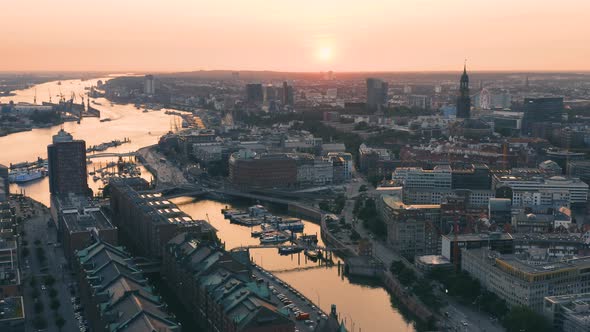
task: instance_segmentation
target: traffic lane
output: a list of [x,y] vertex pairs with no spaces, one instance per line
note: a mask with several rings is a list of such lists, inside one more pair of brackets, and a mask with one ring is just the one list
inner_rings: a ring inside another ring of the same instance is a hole
[[[275,293],[271,291],[271,297],[277,304],[278,309],[287,306],[279,299],[278,295],[281,294],[285,295],[298,309],[310,315],[309,320],[313,322],[313,325],[307,324],[305,320],[296,320],[293,312],[289,309],[289,317],[294,320],[299,331],[312,330],[314,329],[321,314],[319,313],[320,309],[315,306],[312,302],[307,299],[294,288],[291,290],[289,285],[278,278],[271,273],[265,270],[261,271],[255,267],[253,274],[254,274],[256,278],[260,278],[271,286],[277,291]],[[268,272],[270,276],[266,274]]]
[[[62,252],[57,250],[55,246],[57,236],[55,228],[48,228],[46,221],[47,221],[50,215],[41,213],[38,217],[30,219],[25,225],[25,230],[30,240],[28,242],[32,244],[32,248],[36,248],[33,242],[37,239],[41,240],[40,247],[46,252],[47,262],[47,270],[43,270],[44,266],[39,263],[37,257],[31,257],[30,264],[32,274],[35,275],[39,283],[43,282],[41,276],[49,273],[56,278],[56,282],[54,286],[58,291],[59,300],[61,304],[59,310],[60,314],[64,317],[66,323],[62,329],[64,331],[79,331],[78,321],[74,317],[74,311],[70,296],[69,287],[60,268],[65,261],[65,257]],[[58,331],[53,322],[53,317],[44,316],[48,323],[48,327],[47,331]],[[47,294],[44,302],[49,303],[50,301]],[[42,315],[50,315],[49,310]],[[41,291],[43,294],[48,291]],[[31,255],[34,256],[33,249]]]

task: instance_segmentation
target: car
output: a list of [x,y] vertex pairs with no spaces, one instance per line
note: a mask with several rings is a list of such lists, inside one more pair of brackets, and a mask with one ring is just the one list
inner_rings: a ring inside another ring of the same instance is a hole
[[46,286],[43,284],[42,283],[41,288],[42,290],[46,290]]
[[462,322],[461,320],[461,324],[465,327],[469,326],[468,325],[468,323],[467,322],[463,320]]
[[309,320],[305,320],[304,323],[307,325],[312,325],[315,323],[313,321],[308,319]]

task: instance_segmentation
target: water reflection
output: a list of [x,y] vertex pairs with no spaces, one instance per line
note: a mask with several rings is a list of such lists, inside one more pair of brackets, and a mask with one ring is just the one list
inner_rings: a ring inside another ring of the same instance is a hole
[[[62,127],[73,135],[75,139],[82,139],[86,141],[87,146],[95,145],[116,139],[130,138],[131,142],[105,151],[122,153],[132,151],[157,143],[158,139],[169,130],[172,116],[165,114],[163,110],[144,113],[130,104],[125,105],[113,104],[103,98],[95,98],[92,106],[100,110],[102,118],[112,118],[110,122],[100,122],[98,118],[84,118],[80,124],[73,122],[65,122]],[[46,158],[47,145],[51,143],[53,135],[59,130],[60,125],[48,128],[41,128],[0,137],[0,164],[6,164],[35,160],[39,157]],[[1,101],[32,102],[37,89],[37,102],[49,101],[48,91],[53,92],[52,100],[57,101],[55,95],[60,91],[68,97],[72,92],[77,95],[86,91],[85,87],[96,85],[97,79],[84,81],[76,80],[62,81],[61,86],[54,82],[50,82],[34,86],[30,89],[15,91],[16,96],[3,97]],[[24,190],[27,195],[47,205],[49,204],[48,179],[44,179],[20,185],[11,184],[11,192],[20,192]],[[89,177],[89,185],[96,192],[102,184],[93,182]],[[148,179],[152,176],[142,169],[142,174]],[[117,161],[112,158],[102,160],[103,164],[109,161]],[[103,82],[109,78],[102,78]],[[88,170],[92,170],[91,164]]]
[[[342,319],[346,321],[349,330],[362,331],[415,331],[413,322],[409,321],[393,306],[390,295],[379,285],[365,280],[357,280],[353,282],[339,273],[337,263],[342,260],[335,255],[334,259],[335,265],[327,266],[308,260],[303,253],[287,256],[280,256],[276,249],[252,249],[251,254],[252,259],[265,268],[273,272],[319,305],[324,311],[329,312],[331,304],[336,304]],[[226,207],[233,208],[241,208],[248,205],[223,203],[210,200],[195,201],[191,198],[178,198],[173,200],[184,212],[196,219],[208,220],[218,231],[218,235],[228,249],[244,245],[259,245],[259,240],[251,237],[249,228],[233,224],[223,217],[221,209]],[[304,219],[305,233],[312,234],[320,234],[319,226]]]

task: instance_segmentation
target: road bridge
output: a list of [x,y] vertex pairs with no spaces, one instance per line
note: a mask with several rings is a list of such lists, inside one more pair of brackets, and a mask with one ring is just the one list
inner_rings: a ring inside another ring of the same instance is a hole
[[122,157],[133,156],[137,156],[138,154],[135,150],[134,152],[120,153],[109,153],[107,152],[103,153],[91,154],[86,156],[88,160],[89,159],[97,158],[114,157]]

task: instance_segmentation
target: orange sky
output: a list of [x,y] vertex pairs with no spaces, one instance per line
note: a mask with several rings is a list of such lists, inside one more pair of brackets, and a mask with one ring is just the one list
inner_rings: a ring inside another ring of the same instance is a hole
[[590,70],[590,0],[259,0],[4,0],[1,6],[0,31],[0,70],[52,70],[183,71],[205,69],[234,69],[302,71],[456,70],[466,57],[472,70]]

